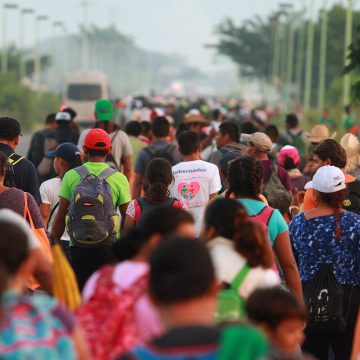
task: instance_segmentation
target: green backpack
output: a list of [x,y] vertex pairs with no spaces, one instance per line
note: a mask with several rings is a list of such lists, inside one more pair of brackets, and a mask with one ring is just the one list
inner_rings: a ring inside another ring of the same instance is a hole
[[237,321],[246,317],[246,313],[245,308],[246,301],[239,296],[238,289],[242,283],[249,272],[251,268],[246,264],[239,272],[229,286],[229,287],[223,290],[218,293],[218,302],[216,316],[216,321]]

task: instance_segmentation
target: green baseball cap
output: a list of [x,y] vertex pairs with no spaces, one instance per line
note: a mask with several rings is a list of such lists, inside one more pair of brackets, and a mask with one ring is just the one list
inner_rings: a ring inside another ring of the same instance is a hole
[[95,106],[95,113],[98,121],[112,121],[113,119],[113,105],[111,101],[106,99],[101,99],[96,101]]

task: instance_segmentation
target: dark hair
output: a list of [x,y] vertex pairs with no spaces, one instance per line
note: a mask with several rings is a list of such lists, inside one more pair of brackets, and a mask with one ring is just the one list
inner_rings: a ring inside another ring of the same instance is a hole
[[1,177],[5,177],[6,171],[6,167],[8,162],[8,158],[5,153],[1,152],[0,153],[0,175]]
[[287,113],[285,122],[290,128],[294,128],[298,126],[299,122],[298,118],[296,114],[288,114]]
[[334,212],[335,222],[335,226],[336,240],[340,240],[342,236],[342,231],[340,225],[340,215],[343,203],[346,198],[348,193],[348,189],[344,189],[333,193],[324,193],[317,191],[319,194],[321,200],[326,204],[333,208]]
[[0,176],[4,178],[3,182],[4,186],[11,187],[15,187],[15,180],[13,167],[12,165],[8,163],[8,158],[6,154],[2,152],[0,152]]
[[109,134],[113,133],[114,131],[118,130],[118,126],[114,123],[111,121],[97,121],[95,124],[94,128],[99,128],[105,131]]
[[268,135],[271,139],[271,137],[278,138],[279,136],[279,131],[276,125],[268,125],[265,129],[265,134]]
[[116,259],[119,261],[130,259],[136,255],[143,245],[145,245],[151,236],[155,234],[159,234],[163,236],[175,232],[180,225],[186,223],[194,224],[194,220],[190,213],[184,210],[168,205],[161,205],[146,213],[142,218],[141,224],[133,228],[122,238],[113,244],[113,251]]
[[242,205],[238,201],[230,199],[220,199],[212,202],[208,207],[205,214],[205,224],[206,228],[213,227],[218,235],[233,241],[235,249],[246,259],[248,266],[253,267],[261,266],[264,268],[271,268],[274,262],[271,247],[264,228],[250,218]]
[[229,121],[224,121],[226,122],[221,123],[219,127],[219,132],[220,130],[221,135],[229,135],[230,139],[234,142],[239,143],[240,138],[239,129],[237,125]]
[[216,120],[220,117],[221,113],[219,109],[215,109],[212,111],[212,115],[211,115],[214,120]]
[[178,138],[182,132],[187,131],[189,130],[189,126],[186,124],[182,122],[180,122],[177,127],[176,132],[176,136],[177,140]]
[[286,155],[285,158],[283,165],[283,167],[287,170],[291,170],[297,168],[297,167],[294,162],[294,160],[290,157]]
[[280,287],[273,287],[271,288],[264,288],[255,290],[249,297],[246,303],[246,311],[249,319],[254,322],[260,324],[262,323],[274,330],[282,321],[290,319],[298,319],[303,321],[307,321],[307,313],[303,304],[298,300],[296,296],[287,290]]
[[137,121],[131,121],[127,123],[125,127],[125,132],[129,135],[137,137],[141,134],[141,124]]
[[168,160],[161,158],[157,158],[150,161],[147,166],[145,171],[143,187],[144,187],[145,196],[150,198],[152,203],[161,203],[165,201],[169,195],[168,187],[172,183],[173,179],[172,170],[172,166]]
[[170,125],[168,120],[164,117],[156,117],[153,121],[151,125],[151,128],[154,136],[158,138],[161,138],[166,137],[169,135],[170,131]]
[[0,271],[2,279],[0,280],[5,280],[0,283],[1,288],[0,291],[5,290],[7,278],[17,273],[22,263],[28,258],[29,254],[28,237],[26,233],[17,225],[10,221],[0,220],[1,237],[0,238]]
[[151,123],[148,121],[143,121],[140,123],[141,127],[141,133],[146,133],[150,132],[151,128]]
[[76,157],[72,160],[74,161],[69,161],[71,162],[65,160],[68,165],[68,170],[70,170],[78,167],[82,165],[83,162],[82,161],[81,155],[76,155]]
[[163,304],[169,305],[180,302],[191,300],[204,295],[210,290],[215,280],[215,271],[209,253],[204,244],[197,240],[189,238],[173,238],[162,242],[152,254],[150,264],[150,270],[149,291],[156,300]]
[[178,138],[179,149],[182,154],[185,155],[189,155],[193,154],[199,149],[200,143],[201,142],[199,134],[193,131],[185,131],[181,132]]
[[46,116],[45,123],[46,125],[53,124],[56,122],[55,117],[56,117],[56,113],[51,113]]
[[106,150],[97,150],[86,148],[87,151],[89,156],[95,156],[93,157],[100,156],[105,157],[108,153],[108,151]]
[[246,134],[252,134],[256,132],[257,130],[256,126],[250,121],[245,121],[247,122],[242,123],[240,127],[240,132]]
[[229,188],[226,196],[229,197],[233,193],[236,197],[243,196],[252,197],[250,198],[258,199],[258,197],[261,192],[261,187],[263,176],[263,170],[262,163],[258,160],[251,156],[245,155],[235,160],[230,164],[228,172],[228,176]]
[[314,155],[318,156],[323,162],[328,159],[331,161],[331,165],[340,168],[345,168],[347,160],[345,151],[343,147],[336,140],[332,139],[326,139],[319,143],[313,150]]

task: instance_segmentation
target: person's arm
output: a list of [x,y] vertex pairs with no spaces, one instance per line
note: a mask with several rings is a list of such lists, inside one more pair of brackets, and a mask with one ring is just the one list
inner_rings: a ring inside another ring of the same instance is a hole
[[125,203],[119,206],[120,212],[122,218],[125,219],[126,215],[126,211],[128,207],[129,203],[128,201],[127,203]]
[[213,198],[214,200],[217,195],[218,195],[217,191],[216,193],[213,193],[209,195],[209,202],[213,200]]
[[134,174],[134,178],[133,183],[131,195],[132,195],[132,199],[135,199],[141,196],[141,191],[143,175],[139,173],[135,172]]
[[82,360],[86,360],[90,358],[91,358],[89,352],[88,346],[86,341],[82,330],[79,326],[75,326],[72,333],[72,338],[77,356],[77,359]]
[[290,290],[302,301],[303,299],[301,282],[299,273],[290,243],[289,233],[290,232],[286,231],[279,234],[276,239],[273,248],[282,270],[284,274],[285,283]]
[[37,173],[35,167],[30,161],[27,173],[25,176],[26,180],[26,188],[22,189],[24,191],[29,193],[34,197],[37,204],[39,205],[42,203],[39,188],[39,182]]
[[34,273],[33,271],[34,276],[41,286],[41,289],[45,290],[47,293],[52,294],[53,288],[52,290],[53,276],[52,265],[48,258],[44,256],[40,248],[36,248],[31,251],[30,256],[32,257],[34,264]]
[[41,203],[43,204],[40,204],[39,209],[42,217],[45,224],[46,226],[48,223],[50,211],[50,204],[45,203]]
[[59,204],[58,211],[53,224],[50,235],[50,239],[51,239],[53,243],[59,243],[60,239],[64,232],[65,228],[65,219],[70,201],[62,197],[59,197]]
[[131,155],[127,156],[125,156],[122,161],[122,169],[123,173],[127,178],[129,182],[130,182],[132,170],[131,163]]

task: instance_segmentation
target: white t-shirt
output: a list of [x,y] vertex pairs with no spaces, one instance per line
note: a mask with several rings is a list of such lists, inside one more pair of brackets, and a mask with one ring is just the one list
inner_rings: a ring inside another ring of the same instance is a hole
[[[116,163],[120,168],[121,164],[121,160],[125,157],[131,156],[133,153],[132,147],[128,136],[123,130],[117,130],[110,134],[112,149],[112,155]],[[78,142],[78,148],[83,152],[83,146],[85,138],[88,133],[91,129],[85,129],[80,135]]]
[[[48,223],[48,231],[50,232],[58,210],[59,197],[58,196],[61,186],[61,179],[57,177],[46,181],[41,184],[40,188],[40,192],[42,203],[51,205],[50,206],[49,216],[52,213],[51,217]],[[70,241],[70,238],[66,230],[65,230],[60,240]],[[52,212],[55,206],[58,206],[53,213]]]
[[21,228],[22,232],[23,230],[27,236],[28,240],[29,248],[31,250],[36,249],[40,247],[39,241],[36,236],[32,232],[30,227],[26,220],[22,217],[16,213],[11,210],[7,209],[1,209],[0,212],[0,220],[10,222]]
[[220,191],[221,187],[221,183],[219,171],[216,165],[200,160],[182,162],[172,167],[172,171],[174,178],[174,183],[169,188],[171,196],[183,201],[195,219],[195,227],[197,236],[199,236],[201,231],[205,209],[205,208],[209,201],[209,195]]
[[[209,242],[207,245],[215,268],[215,272],[218,280],[230,284],[234,279],[241,269],[245,266],[246,262],[244,258],[235,250],[232,241],[222,237],[217,237]],[[265,269],[261,267],[254,268],[251,268],[238,290],[239,294],[243,299],[247,299],[252,292],[258,288],[270,287],[275,286],[280,284],[280,279],[278,274],[272,269]]]

